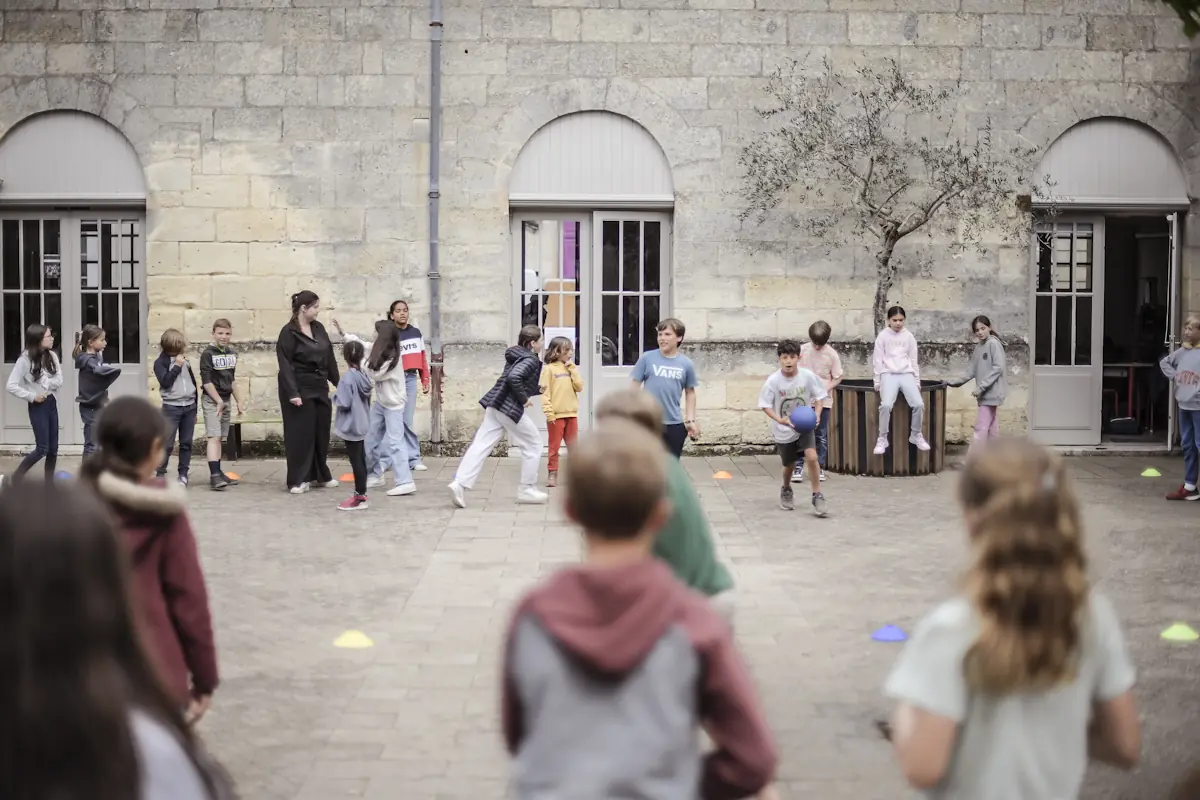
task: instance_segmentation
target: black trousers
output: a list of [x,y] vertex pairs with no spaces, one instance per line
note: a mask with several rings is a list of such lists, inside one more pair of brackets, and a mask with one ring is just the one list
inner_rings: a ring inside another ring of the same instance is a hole
[[332,407],[328,397],[305,397],[299,407],[285,400],[281,405],[284,435],[284,444],[287,467],[286,483],[289,488],[305,483],[328,483],[332,478],[327,462],[329,447]]
[[354,477],[356,495],[367,495],[367,474],[365,442],[361,440],[357,441],[346,440],[345,442]]
[[662,437],[666,447],[677,459],[681,457],[688,435],[687,427],[682,423],[664,425]]

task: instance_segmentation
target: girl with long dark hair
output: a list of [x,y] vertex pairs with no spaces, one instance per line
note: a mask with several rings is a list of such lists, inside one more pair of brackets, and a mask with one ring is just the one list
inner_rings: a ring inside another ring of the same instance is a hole
[[887,682],[885,692],[898,702],[891,729],[894,748],[909,784],[943,800],[1067,800],[1078,797],[1088,756],[1129,770],[1140,754],[1140,723],[1132,691],[1135,673],[1113,604],[1088,584],[1080,509],[1062,460],[1030,441],[1015,438],[992,441],[967,463],[958,489],[973,556],[958,597],[942,604],[919,623]]
[[960,380],[947,383],[953,387],[960,387],[974,379],[976,386],[972,393],[979,405],[969,454],[976,452],[980,446],[999,437],[998,410],[1006,398],[1007,391],[1006,372],[1006,361],[1003,343],[988,317],[980,314],[971,321],[971,331],[977,342],[972,357],[968,374]]
[[[164,687],[143,650],[129,600],[132,589],[125,555],[105,510],[91,493],[51,482],[0,491],[0,630],[4,631],[0,659],[0,797],[15,800],[222,800],[234,796],[224,773],[205,756],[180,712],[180,706]],[[162,454],[156,449],[148,457],[156,465]]]
[[53,349],[55,342],[52,329],[40,324],[32,324],[26,331],[25,348],[10,372],[6,388],[9,393],[28,403],[28,413],[35,440],[35,448],[24,457],[14,474],[14,479],[22,478],[40,459],[45,459],[45,478],[50,481],[54,476],[58,452],[59,420],[56,393],[63,383],[61,364]]
[[319,296],[305,289],[291,297],[291,319],[282,328],[277,340],[278,388],[282,414],[287,471],[286,481],[289,492],[300,495],[313,487],[334,488],[340,483],[333,478],[327,463],[332,417],[330,385],[337,386],[340,376],[331,340],[317,317],[321,309]]
[[386,492],[390,496],[400,496],[415,493],[416,486],[412,478],[409,454],[406,443],[405,415],[408,398],[400,347],[400,331],[390,320],[376,322],[376,337],[367,360],[367,367],[375,385],[376,401],[371,409],[370,434],[368,438],[368,487],[384,486],[385,482],[384,473],[390,468],[393,473],[393,487]]

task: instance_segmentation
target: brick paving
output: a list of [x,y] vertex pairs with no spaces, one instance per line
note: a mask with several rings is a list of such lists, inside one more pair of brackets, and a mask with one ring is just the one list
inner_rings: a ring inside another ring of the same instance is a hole
[[[503,797],[506,771],[496,716],[498,649],[510,602],[526,586],[579,554],[577,538],[556,508],[513,505],[517,462],[491,459],[467,510],[453,510],[444,489],[457,461],[429,459],[430,471],[417,474],[418,494],[402,498],[372,497],[372,510],[348,515],[333,510],[343,490],[318,490],[296,498],[283,493],[280,461],[248,461],[234,466],[245,483],[220,494],[196,486],[190,496],[214,605],[224,682],[201,731],[249,800],[324,800],[343,797],[479,800]],[[832,476],[826,487],[832,515],[824,520],[779,510],[773,457],[686,459],[725,557],[733,565],[740,595],[738,637],[755,674],[784,755],[778,783],[782,797],[863,800],[908,797],[871,720],[887,711],[879,689],[898,646],[871,643],[870,631],[887,622],[907,628],[949,590],[966,552],[952,500],[953,472],[938,477],[886,480]],[[1119,607],[1140,671],[1139,696],[1146,719],[1144,766],[1130,776],[1098,767],[1090,774],[1084,798],[1159,798],[1200,752],[1195,706],[1200,683],[1200,644],[1171,645],[1157,634],[1174,620],[1200,627],[1200,603],[1196,590],[1200,503],[1167,503],[1161,499],[1181,469],[1179,459],[1081,458],[1071,462],[1086,508],[1093,576]],[[336,650],[331,642],[347,628],[365,631],[376,643],[370,650]],[[1151,464],[1164,472],[1159,480],[1138,477]],[[732,472],[732,480],[714,481],[717,469]]]

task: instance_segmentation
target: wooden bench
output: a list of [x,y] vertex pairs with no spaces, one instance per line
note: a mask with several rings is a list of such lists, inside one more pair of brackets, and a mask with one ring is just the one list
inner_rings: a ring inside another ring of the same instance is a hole
[[235,461],[240,460],[242,453],[242,425],[265,424],[282,424],[282,417],[277,414],[252,414],[231,416],[229,434],[225,442],[223,457],[227,460]]

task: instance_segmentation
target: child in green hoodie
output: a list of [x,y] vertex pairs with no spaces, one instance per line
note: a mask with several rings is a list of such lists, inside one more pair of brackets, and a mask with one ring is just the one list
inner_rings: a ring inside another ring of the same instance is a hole
[[[669,500],[673,510],[665,525],[659,530],[653,549],[654,555],[670,566],[678,579],[694,590],[708,597],[714,609],[732,624],[735,606],[732,579],[724,565],[717,558],[711,534],[697,495],[682,464],[664,449]],[[630,389],[607,394],[599,401],[595,412],[597,422],[609,418],[626,418],[657,435],[662,429],[662,411],[653,397],[644,392]]]

